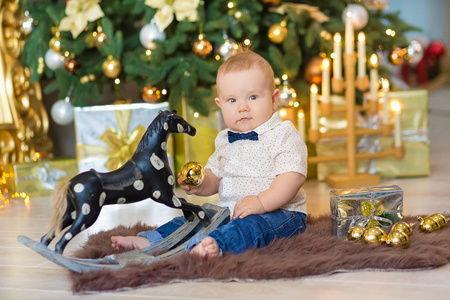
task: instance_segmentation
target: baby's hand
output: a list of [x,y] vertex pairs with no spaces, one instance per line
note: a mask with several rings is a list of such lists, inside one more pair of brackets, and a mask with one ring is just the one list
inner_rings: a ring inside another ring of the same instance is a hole
[[193,194],[197,194],[199,192],[199,188],[201,185],[196,187],[187,185],[182,181],[180,177],[181,175],[182,174],[178,173],[178,179],[177,181],[181,188],[189,195]]
[[234,208],[233,219],[237,218],[241,218],[241,219],[253,214],[263,214],[267,212],[256,195],[250,195],[245,197],[241,200],[237,202]]

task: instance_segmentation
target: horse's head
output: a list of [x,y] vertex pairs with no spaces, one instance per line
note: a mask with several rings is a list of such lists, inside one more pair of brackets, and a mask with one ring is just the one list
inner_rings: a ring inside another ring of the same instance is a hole
[[194,127],[181,117],[176,114],[178,113],[174,110],[172,111],[168,111],[162,112],[162,114],[166,114],[165,118],[168,125],[168,130],[173,133],[186,133],[192,136],[196,135],[196,131],[195,127]]

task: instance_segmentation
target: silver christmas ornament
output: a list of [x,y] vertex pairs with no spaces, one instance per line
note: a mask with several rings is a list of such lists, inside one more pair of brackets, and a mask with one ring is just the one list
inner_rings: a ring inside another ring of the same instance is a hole
[[64,66],[65,61],[65,57],[59,53],[56,52],[51,49],[48,49],[45,55],[44,60],[47,67],[52,70],[55,70]]
[[153,23],[150,23],[143,26],[139,34],[140,43],[146,48],[152,50],[156,48],[156,44],[153,42],[158,41],[164,41],[166,38],[166,34],[163,32],[159,31],[157,25]]
[[297,101],[297,95],[295,89],[293,89],[286,79],[280,88],[280,90],[279,103],[281,107],[288,107],[293,106],[293,102]]
[[362,5],[358,4],[349,4],[344,10],[342,14],[342,20],[345,25],[345,23],[346,17],[348,12],[351,12],[351,17],[354,29],[356,31],[360,30],[366,26],[368,22],[368,13],[367,11]]
[[21,21],[21,26],[22,32],[26,35],[30,34],[33,28],[33,24],[34,20],[30,15],[29,11],[25,11],[24,14],[24,16]]
[[51,115],[53,120],[59,125],[60,125],[64,126],[69,124],[73,121],[74,117],[74,109],[67,97],[66,99],[62,99],[55,102],[52,107],[51,110]]
[[226,60],[230,57],[236,52],[237,44],[233,39],[227,38],[224,42],[224,43],[218,46],[216,52],[216,54],[220,56],[222,60]]
[[407,52],[404,56],[404,57],[410,64],[415,65],[421,61],[424,55],[424,51],[422,46],[419,42],[415,40],[411,40],[410,43],[407,48],[406,47]]

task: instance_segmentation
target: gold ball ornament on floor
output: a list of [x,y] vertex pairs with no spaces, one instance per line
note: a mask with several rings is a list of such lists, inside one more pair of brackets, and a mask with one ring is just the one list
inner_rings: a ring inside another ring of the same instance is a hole
[[202,165],[197,162],[189,162],[185,164],[181,167],[180,174],[180,178],[186,185],[193,186],[198,186],[203,182],[205,175],[204,169]]
[[370,228],[367,228],[364,232],[363,237],[365,242],[371,244],[375,245],[379,245],[385,243],[387,238],[387,236],[385,232],[382,228],[378,227],[374,227]]
[[194,44],[192,49],[194,53],[198,55],[203,58],[206,58],[212,52],[213,48],[210,42],[204,39],[198,39]]
[[105,76],[109,77],[110,78],[115,78],[120,74],[121,70],[121,65],[120,61],[114,58],[113,56],[109,55],[107,59],[103,62],[102,66],[102,70]]
[[418,219],[420,223],[419,224],[419,230],[426,233],[429,233],[440,229],[439,223],[434,219],[430,217],[427,217],[423,218],[419,216]]
[[347,240],[352,241],[360,241],[363,236],[366,229],[364,227],[357,225],[352,227],[351,227],[347,233]]
[[392,231],[394,232],[390,232],[386,240],[386,244],[390,246],[402,248],[408,248],[410,244],[409,238],[408,235],[401,231]]
[[446,217],[441,214],[437,213],[435,213],[429,216],[429,217],[435,220],[439,224],[440,228],[441,228],[447,225],[449,221],[449,219],[445,218]]
[[413,229],[414,223],[409,224],[405,222],[396,222],[391,228],[390,232],[399,231],[400,231],[408,235],[409,236],[411,236],[413,232]]
[[276,43],[274,44],[279,44],[283,42],[287,34],[287,29],[284,25],[283,27],[283,22],[279,24],[274,24],[270,26],[268,32],[268,36],[271,42]]

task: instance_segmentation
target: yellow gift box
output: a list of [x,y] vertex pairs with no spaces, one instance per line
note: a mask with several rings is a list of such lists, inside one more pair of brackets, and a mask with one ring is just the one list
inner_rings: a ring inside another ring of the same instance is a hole
[[[431,170],[428,131],[428,92],[425,90],[411,90],[407,91],[397,91],[389,93],[389,100],[399,100],[402,106],[401,120],[402,136],[402,143],[405,150],[404,157],[400,160],[391,157],[369,160],[359,160],[357,163],[357,171],[361,173],[368,173],[377,174],[383,177],[407,177],[430,176]],[[357,141],[359,150],[366,152],[377,152],[383,149],[391,149],[394,145],[394,140],[393,136],[385,137],[380,135],[371,137],[359,137]],[[334,155],[341,155],[346,153],[346,142],[345,138],[333,138],[321,141],[316,146],[317,154],[321,156]],[[346,173],[346,162],[318,163],[318,180],[323,180],[327,174],[342,174]],[[325,120],[331,129],[333,127],[345,128],[346,124],[345,119],[341,119]],[[364,121],[362,116],[357,126],[360,127]],[[367,126],[378,126],[375,124],[364,124]]]
[[[75,107],[75,114],[76,150],[80,173],[94,168],[97,172],[109,172],[117,169],[125,163],[134,153],[142,137],[151,123],[161,110],[168,110],[168,102],[163,103],[140,103],[108,105],[85,107]],[[170,152],[172,148],[169,140],[168,147],[169,160],[171,157]]]
[[3,191],[10,195],[17,193],[25,193],[30,196],[36,196],[49,195],[60,182],[68,181],[69,179],[78,174],[78,169],[77,160],[73,158],[60,158],[46,161],[34,162],[18,164],[13,164],[2,166],[3,170],[2,177],[5,179],[4,182],[6,188],[2,188]]
[[[180,110],[184,119],[196,128],[196,136],[180,135],[174,135],[175,166],[176,170],[175,175],[179,172],[182,166],[189,161],[195,161],[205,166],[209,158],[215,150],[215,138],[223,125],[220,124],[221,116],[219,111],[211,111],[208,116],[202,116],[195,112],[192,108],[185,105],[181,105]],[[211,100],[213,104],[215,101]]]

